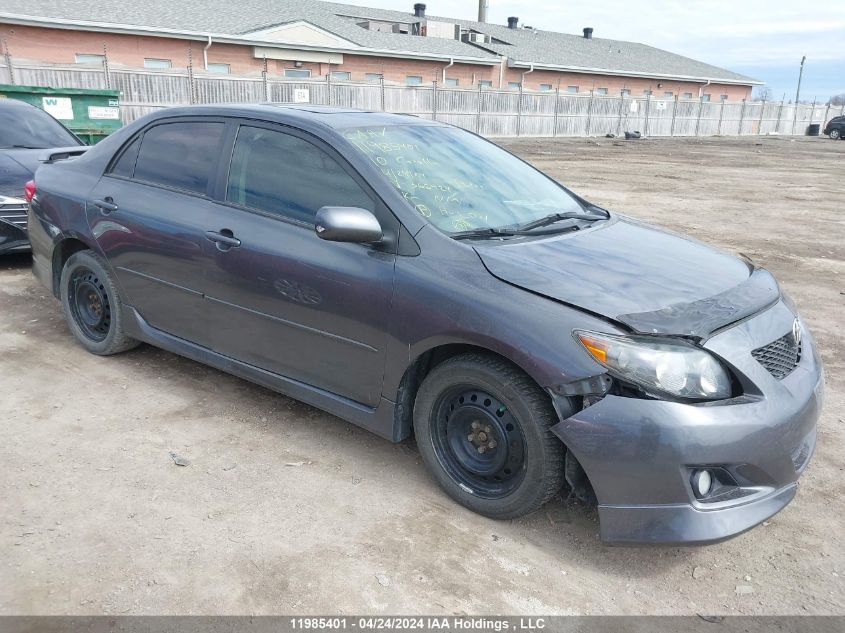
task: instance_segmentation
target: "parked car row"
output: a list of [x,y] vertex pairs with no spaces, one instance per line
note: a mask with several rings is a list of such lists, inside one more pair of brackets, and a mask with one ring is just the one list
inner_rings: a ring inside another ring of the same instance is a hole
[[29,226],[35,276],[60,300],[71,332],[83,348],[99,356],[124,352],[145,341],[310,403],[396,442],[414,435],[425,464],[443,490],[461,505],[493,518],[514,518],[539,508],[567,484],[580,499],[598,504],[603,540],[619,543],[707,543],[731,537],[763,521],[789,503],[812,454],[823,395],[823,372],[811,333],[771,274],[753,263],[592,204],[496,145],[461,129],[414,117],[309,106],[240,106],[176,107],[147,116],[115,133],[77,159],[44,163],[30,187]]

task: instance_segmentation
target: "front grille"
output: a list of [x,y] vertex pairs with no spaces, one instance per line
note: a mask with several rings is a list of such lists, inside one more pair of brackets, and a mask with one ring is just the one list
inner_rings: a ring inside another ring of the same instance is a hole
[[4,221],[26,231],[27,225],[27,204],[16,201],[11,202],[0,202],[0,221]]
[[752,351],[752,355],[775,379],[780,380],[790,374],[799,363],[801,355],[801,348],[800,343],[796,343],[793,334],[789,333],[774,341]]

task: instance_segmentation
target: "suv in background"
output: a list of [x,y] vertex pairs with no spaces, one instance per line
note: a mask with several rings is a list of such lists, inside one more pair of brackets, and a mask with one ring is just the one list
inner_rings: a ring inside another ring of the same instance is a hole
[[83,142],[48,113],[28,103],[10,99],[1,99],[0,104],[0,253],[29,250],[29,240],[27,232],[27,202],[25,198],[25,184],[32,179],[35,171],[42,161],[57,158],[56,153],[66,157],[88,149]]
[[829,121],[822,132],[827,135],[832,139],[837,140],[845,138],[845,116],[836,116]]

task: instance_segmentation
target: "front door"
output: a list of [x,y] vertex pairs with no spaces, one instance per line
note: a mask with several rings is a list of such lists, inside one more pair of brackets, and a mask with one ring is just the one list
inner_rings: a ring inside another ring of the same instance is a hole
[[148,128],[126,146],[94,189],[88,204],[88,216],[93,235],[115,271],[125,299],[154,328],[210,348],[210,343],[203,297],[206,267],[205,230],[210,220],[213,204],[207,196],[216,168],[225,125],[221,120],[193,120],[160,123]]
[[373,246],[322,241],[314,232],[314,215],[321,206],[358,206],[375,212],[383,223],[396,222],[348,166],[327,147],[303,135],[270,126],[251,124],[238,128],[230,166],[225,176],[225,203],[217,205],[209,220],[207,291],[214,349],[222,354],[370,406],[377,405],[381,394],[389,313],[392,293],[395,255]]

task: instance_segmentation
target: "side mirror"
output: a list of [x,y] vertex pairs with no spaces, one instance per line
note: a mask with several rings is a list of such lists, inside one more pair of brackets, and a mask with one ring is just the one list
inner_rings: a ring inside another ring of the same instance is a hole
[[349,207],[324,206],[317,211],[315,219],[315,231],[320,238],[328,241],[372,244],[380,242],[383,238],[383,231],[377,218],[369,211],[361,208]]

